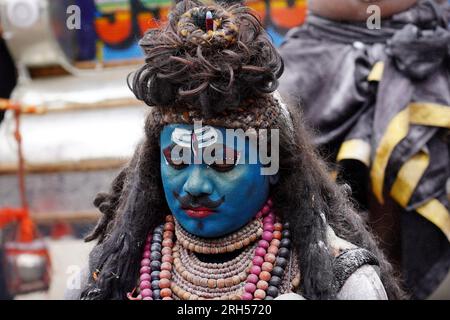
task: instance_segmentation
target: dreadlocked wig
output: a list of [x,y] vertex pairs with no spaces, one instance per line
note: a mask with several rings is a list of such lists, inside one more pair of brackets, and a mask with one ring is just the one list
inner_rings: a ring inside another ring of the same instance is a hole
[[[283,105],[275,92],[283,67],[283,62],[258,19],[250,9],[240,4],[216,4],[207,6],[195,0],[185,0],[178,3],[169,16],[168,24],[162,28],[149,30],[140,42],[146,54],[146,63],[130,77],[130,87],[138,98],[152,107],[145,121],[145,135],[129,163],[113,182],[110,192],[99,194],[94,202],[103,215],[87,240],[97,239],[98,243],[91,252],[89,266],[91,275],[81,295],[82,299],[122,299],[136,286],[144,242],[149,231],[162,223],[170,210],[166,202],[161,181],[159,136],[164,125],[170,123],[191,123],[200,118],[203,123],[231,128],[279,129],[279,181],[270,188],[276,211],[282,220],[290,223],[293,247],[297,253],[301,274],[300,293],[308,299],[335,299],[337,294],[333,270],[333,257],[322,244],[327,242],[327,224],[331,226],[338,236],[373,253],[379,260],[382,280],[389,298],[398,299],[404,296],[392,269],[363,220],[353,207],[346,186],[338,186],[330,177],[326,166],[311,145],[298,109]],[[211,12],[217,28],[210,30],[203,29],[206,10]]]

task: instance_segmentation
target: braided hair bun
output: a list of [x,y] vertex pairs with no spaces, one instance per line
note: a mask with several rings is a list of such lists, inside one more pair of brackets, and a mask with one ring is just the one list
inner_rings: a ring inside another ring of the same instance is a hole
[[170,14],[168,24],[161,28],[148,30],[139,43],[145,53],[145,64],[133,74],[130,86],[136,97],[151,106],[177,108],[186,107],[199,109],[206,118],[226,110],[238,109],[244,100],[273,92],[278,87],[278,79],[283,71],[283,63],[281,58],[260,22],[251,9],[239,3],[231,4],[225,2],[208,5],[196,0],[179,1]]

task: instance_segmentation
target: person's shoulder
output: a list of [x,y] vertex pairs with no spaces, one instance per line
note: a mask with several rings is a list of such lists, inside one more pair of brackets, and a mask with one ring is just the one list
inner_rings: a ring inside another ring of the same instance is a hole
[[334,257],[338,257],[340,255],[344,252],[349,250],[358,248],[357,246],[353,244],[348,241],[337,236],[333,229],[329,224],[327,227],[327,240],[328,246],[331,252],[331,253]]
[[379,276],[379,268],[371,265],[363,265],[354,272],[351,275],[344,283],[338,293],[337,298],[340,300],[388,300],[387,294]]
[[337,236],[331,227],[328,227],[327,236],[328,243],[330,250],[334,257],[333,268],[337,287],[339,292],[338,299],[343,300],[351,300],[355,299],[362,300],[383,300],[388,298],[379,275],[379,262],[376,256],[366,249],[357,246]]

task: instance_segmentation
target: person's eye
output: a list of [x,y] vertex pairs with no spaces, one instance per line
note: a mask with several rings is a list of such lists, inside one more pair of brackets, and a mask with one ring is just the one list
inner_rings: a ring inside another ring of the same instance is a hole
[[229,150],[225,149],[223,155],[224,155],[220,160],[222,161],[214,161],[211,165],[210,163],[210,167],[219,172],[226,172],[230,171],[235,167],[238,162],[239,158],[239,152],[238,152],[234,150]]
[[211,164],[210,167],[217,171],[222,172],[226,172],[232,170],[235,166],[235,164],[228,164],[224,163],[222,164],[214,162],[214,163]]
[[[172,155],[172,146],[165,148],[163,151],[164,156],[168,164],[173,168],[177,170],[181,170],[187,167],[189,165],[185,163],[183,161],[183,154],[179,155],[182,157],[178,158],[173,158]],[[183,152],[185,151],[180,151]]]

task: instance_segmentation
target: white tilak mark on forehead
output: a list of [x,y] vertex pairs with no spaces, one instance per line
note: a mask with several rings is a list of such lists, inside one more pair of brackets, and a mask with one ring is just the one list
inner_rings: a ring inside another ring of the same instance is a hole
[[195,134],[196,140],[198,144],[198,148],[204,148],[214,144],[217,142],[220,136],[220,132],[216,129],[210,126],[206,126],[193,130],[181,128],[175,128],[171,136],[171,140],[176,144],[182,147],[191,148],[193,141],[193,134]]
[[171,139],[174,143],[182,147],[186,147],[190,148],[191,146],[191,140],[192,130],[185,129],[181,128],[174,128],[176,129],[172,132]]

